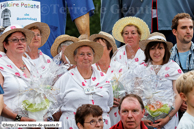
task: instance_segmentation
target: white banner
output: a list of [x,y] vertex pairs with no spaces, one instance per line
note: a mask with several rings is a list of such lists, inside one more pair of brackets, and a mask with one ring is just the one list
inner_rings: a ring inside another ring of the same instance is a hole
[[19,128],[30,128],[34,127],[39,128],[43,127],[48,128],[57,128],[62,127],[62,123],[60,122],[6,122],[2,121],[1,126],[1,128],[16,128],[14,127]]
[[30,24],[34,22],[40,22],[41,20],[40,7],[40,2],[34,1],[8,1],[4,2],[0,2],[0,13],[1,15],[0,26],[6,27],[11,25],[16,24],[23,26]]

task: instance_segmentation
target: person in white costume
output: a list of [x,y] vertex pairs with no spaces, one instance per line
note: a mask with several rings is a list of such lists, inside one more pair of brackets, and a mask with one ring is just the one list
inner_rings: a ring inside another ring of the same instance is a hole
[[29,61],[25,58],[24,59],[23,55],[26,49],[27,44],[29,44],[34,36],[33,32],[29,31],[30,30],[24,29],[18,25],[11,25],[5,29],[3,33],[0,37],[0,51],[4,52],[4,54],[1,53],[0,60],[0,85],[1,83],[4,91],[4,105],[3,109],[2,114],[0,117],[0,122],[5,121],[36,121],[33,119],[28,118],[27,114],[18,110],[21,97],[20,95],[20,91],[24,90],[27,86],[27,81],[29,81],[30,73],[31,66]]
[[[178,123],[178,115],[177,111],[178,111],[181,105],[182,101],[176,89],[175,83],[177,79],[182,73],[182,71],[177,63],[171,60],[169,60],[170,56],[170,49],[171,49],[173,45],[171,42],[167,42],[165,36],[161,33],[156,32],[151,34],[150,34],[147,40],[144,40],[140,42],[140,47],[145,53],[146,58],[144,62],[138,67],[136,69],[140,71],[142,70],[140,69],[148,69],[152,67],[152,69],[153,73],[159,77],[159,83],[153,88],[157,91],[153,91],[157,93],[157,97],[165,96],[168,102],[169,101],[173,100],[172,101],[174,104],[174,110],[173,110],[164,118],[159,119],[155,121],[155,123],[152,122],[148,120],[145,120],[144,123],[148,126],[152,126],[156,128],[170,129],[174,129],[177,127]],[[143,74],[143,72],[139,72],[139,74]],[[153,67],[156,66],[158,67]]]
[[[101,31],[97,34],[94,34],[89,37],[89,39],[95,42],[100,43],[103,47],[103,54],[100,60],[94,64],[92,66],[100,71],[104,72],[109,79],[112,80],[113,80],[114,77],[119,78],[123,72],[124,71],[128,68],[126,67],[120,63],[116,61],[115,60],[113,64],[113,62],[111,59],[116,51],[117,51],[117,47],[113,36],[105,32]],[[114,98],[115,101],[114,102],[113,108],[111,110],[109,114],[111,122],[111,127],[120,121],[120,117],[118,113],[118,98]]]
[[103,112],[102,116],[105,121],[104,125],[104,129],[107,129],[111,127],[110,119],[108,113],[113,105],[113,91],[110,82],[106,77],[104,73],[92,67],[92,64],[97,62],[101,57],[102,55],[103,47],[101,44],[93,42],[89,40],[85,39],[83,39],[70,45],[66,48],[64,52],[65,56],[69,59],[70,63],[76,65],[76,67],[70,70],[59,78],[57,82],[55,83],[54,88],[59,89],[60,93],[58,97],[58,101],[62,102],[63,104],[61,108],[62,116],[61,114],[60,120],[62,123],[62,128],[65,129],[78,129],[76,124],[75,121],[75,113],[78,107],[82,105],[83,104],[89,104],[98,105],[102,108]]
[[125,43],[125,45],[119,48],[118,51],[115,56],[116,56],[117,60],[118,61],[123,64],[125,63],[126,65],[129,64],[129,66],[131,61],[133,60],[139,64],[141,64],[145,58],[144,52],[139,48],[139,41],[146,39],[150,33],[148,26],[142,19],[135,17],[126,17],[119,20],[114,24],[112,33],[114,38],[119,41],[123,43]]
[[49,69],[49,66],[52,61],[52,59],[48,56],[41,52],[42,51],[37,49],[39,48],[45,44],[50,34],[50,30],[49,26],[45,23],[40,22],[36,22],[25,26],[24,28],[27,29],[31,30],[34,34],[34,36],[31,42],[27,48],[27,50],[25,54],[25,57],[29,60],[39,73],[40,74],[45,73],[43,72]]
[[51,45],[51,49],[50,52],[51,50],[51,55],[54,57],[61,52],[61,62],[65,63],[64,64],[68,63],[66,60],[64,53],[63,55],[64,50],[68,47],[67,46],[73,43],[78,41],[78,38],[74,37],[75,36],[70,36],[66,34],[62,35],[61,35],[56,38],[52,46]]
[[193,107],[194,103],[193,104],[194,100],[194,78],[193,80],[194,76],[194,72],[193,71],[189,71],[191,72],[188,72],[182,75],[177,79],[176,83],[176,87],[179,94],[182,100],[186,102],[187,104],[187,109],[185,113],[183,115],[178,125],[177,129],[193,129],[194,127],[194,111]]

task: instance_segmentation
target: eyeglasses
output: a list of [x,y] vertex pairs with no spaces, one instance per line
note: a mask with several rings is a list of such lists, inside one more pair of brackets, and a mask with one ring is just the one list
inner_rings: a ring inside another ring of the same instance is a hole
[[40,38],[41,36],[41,34],[38,34],[34,35],[34,38],[36,35],[36,37]]
[[97,123],[98,122],[101,124],[105,122],[106,119],[99,119],[98,121],[94,120],[92,120],[89,122],[83,122],[86,123],[90,123],[90,125],[95,126]]
[[20,39],[17,38],[13,39],[7,40],[14,43],[18,43],[19,41],[19,40],[23,43],[27,42],[27,39],[26,38],[22,38]]

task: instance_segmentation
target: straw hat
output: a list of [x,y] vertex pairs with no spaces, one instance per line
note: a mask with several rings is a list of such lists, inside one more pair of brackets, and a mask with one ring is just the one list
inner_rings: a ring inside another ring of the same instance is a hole
[[100,60],[103,54],[103,46],[101,44],[91,41],[87,39],[82,39],[84,40],[79,40],[79,41],[72,44],[68,46],[67,47],[64,52],[65,55],[69,60],[71,64],[75,64],[76,66],[76,63],[74,59],[74,52],[77,48],[81,46],[86,46],[84,45],[91,47],[94,51],[95,52],[94,57],[93,63],[95,63]]
[[30,44],[31,41],[34,36],[34,33],[31,31],[23,28],[19,25],[13,25],[9,26],[5,29],[0,37],[0,51],[5,52],[4,50],[3,43],[3,42],[8,35],[15,32],[22,32],[26,35],[27,43],[28,44]]
[[50,29],[48,25],[48,24],[41,22],[35,22],[30,24],[25,26],[25,27],[23,28],[28,29],[32,27],[38,27],[38,28],[40,31],[42,36],[41,37],[41,46],[40,47],[44,45],[46,42],[50,34]]
[[162,42],[166,43],[169,50],[171,50],[172,46],[173,48],[173,43],[169,42],[166,41],[166,37],[161,33],[157,32],[153,32],[155,33],[150,34],[147,40],[142,40],[139,44],[139,45],[142,50],[146,50],[145,49],[148,43],[153,42]]
[[148,37],[150,33],[148,25],[141,19],[136,17],[125,17],[121,19],[116,22],[113,27],[112,33],[115,39],[119,41],[124,43],[123,38],[121,34],[121,33],[123,30],[125,26],[130,25],[134,25],[138,27],[141,32],[141,38],[140,40],[148,39],[146,38]]
[[117,49],[117,48],[114,38],[111,34],[101,31],[97,34],[94,34],[89,37],[90,40],[93,41],[97,38],[101,38],[105,39],[109,42],[113,49],[113,54]]
[[52,46],[51,45],[51,49],[50,52],[51,50],[51,54],[54,58],[58,53],[58,48],[61,43],[67,41],[77,42],[79,39],[75,37],[71,36],[64,34],[66,35],[61,35],[56,38]]

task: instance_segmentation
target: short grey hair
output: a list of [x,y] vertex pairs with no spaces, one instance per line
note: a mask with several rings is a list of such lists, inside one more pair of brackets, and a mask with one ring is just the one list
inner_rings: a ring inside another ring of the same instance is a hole
[[62,42],[58,47],[57,52],[60,53],[62,46],[68,46],[72,44],[73,43],[75,43],[73,41],[69,40]]
[[90,47],[92,50],[94,55],[95,53],[95,52],[92,47],[91,47],[87,45],[82,45],[84,46],[81,46],[75,49],[74,53],[74,57],[77,53],[77,50],[82,47]]

